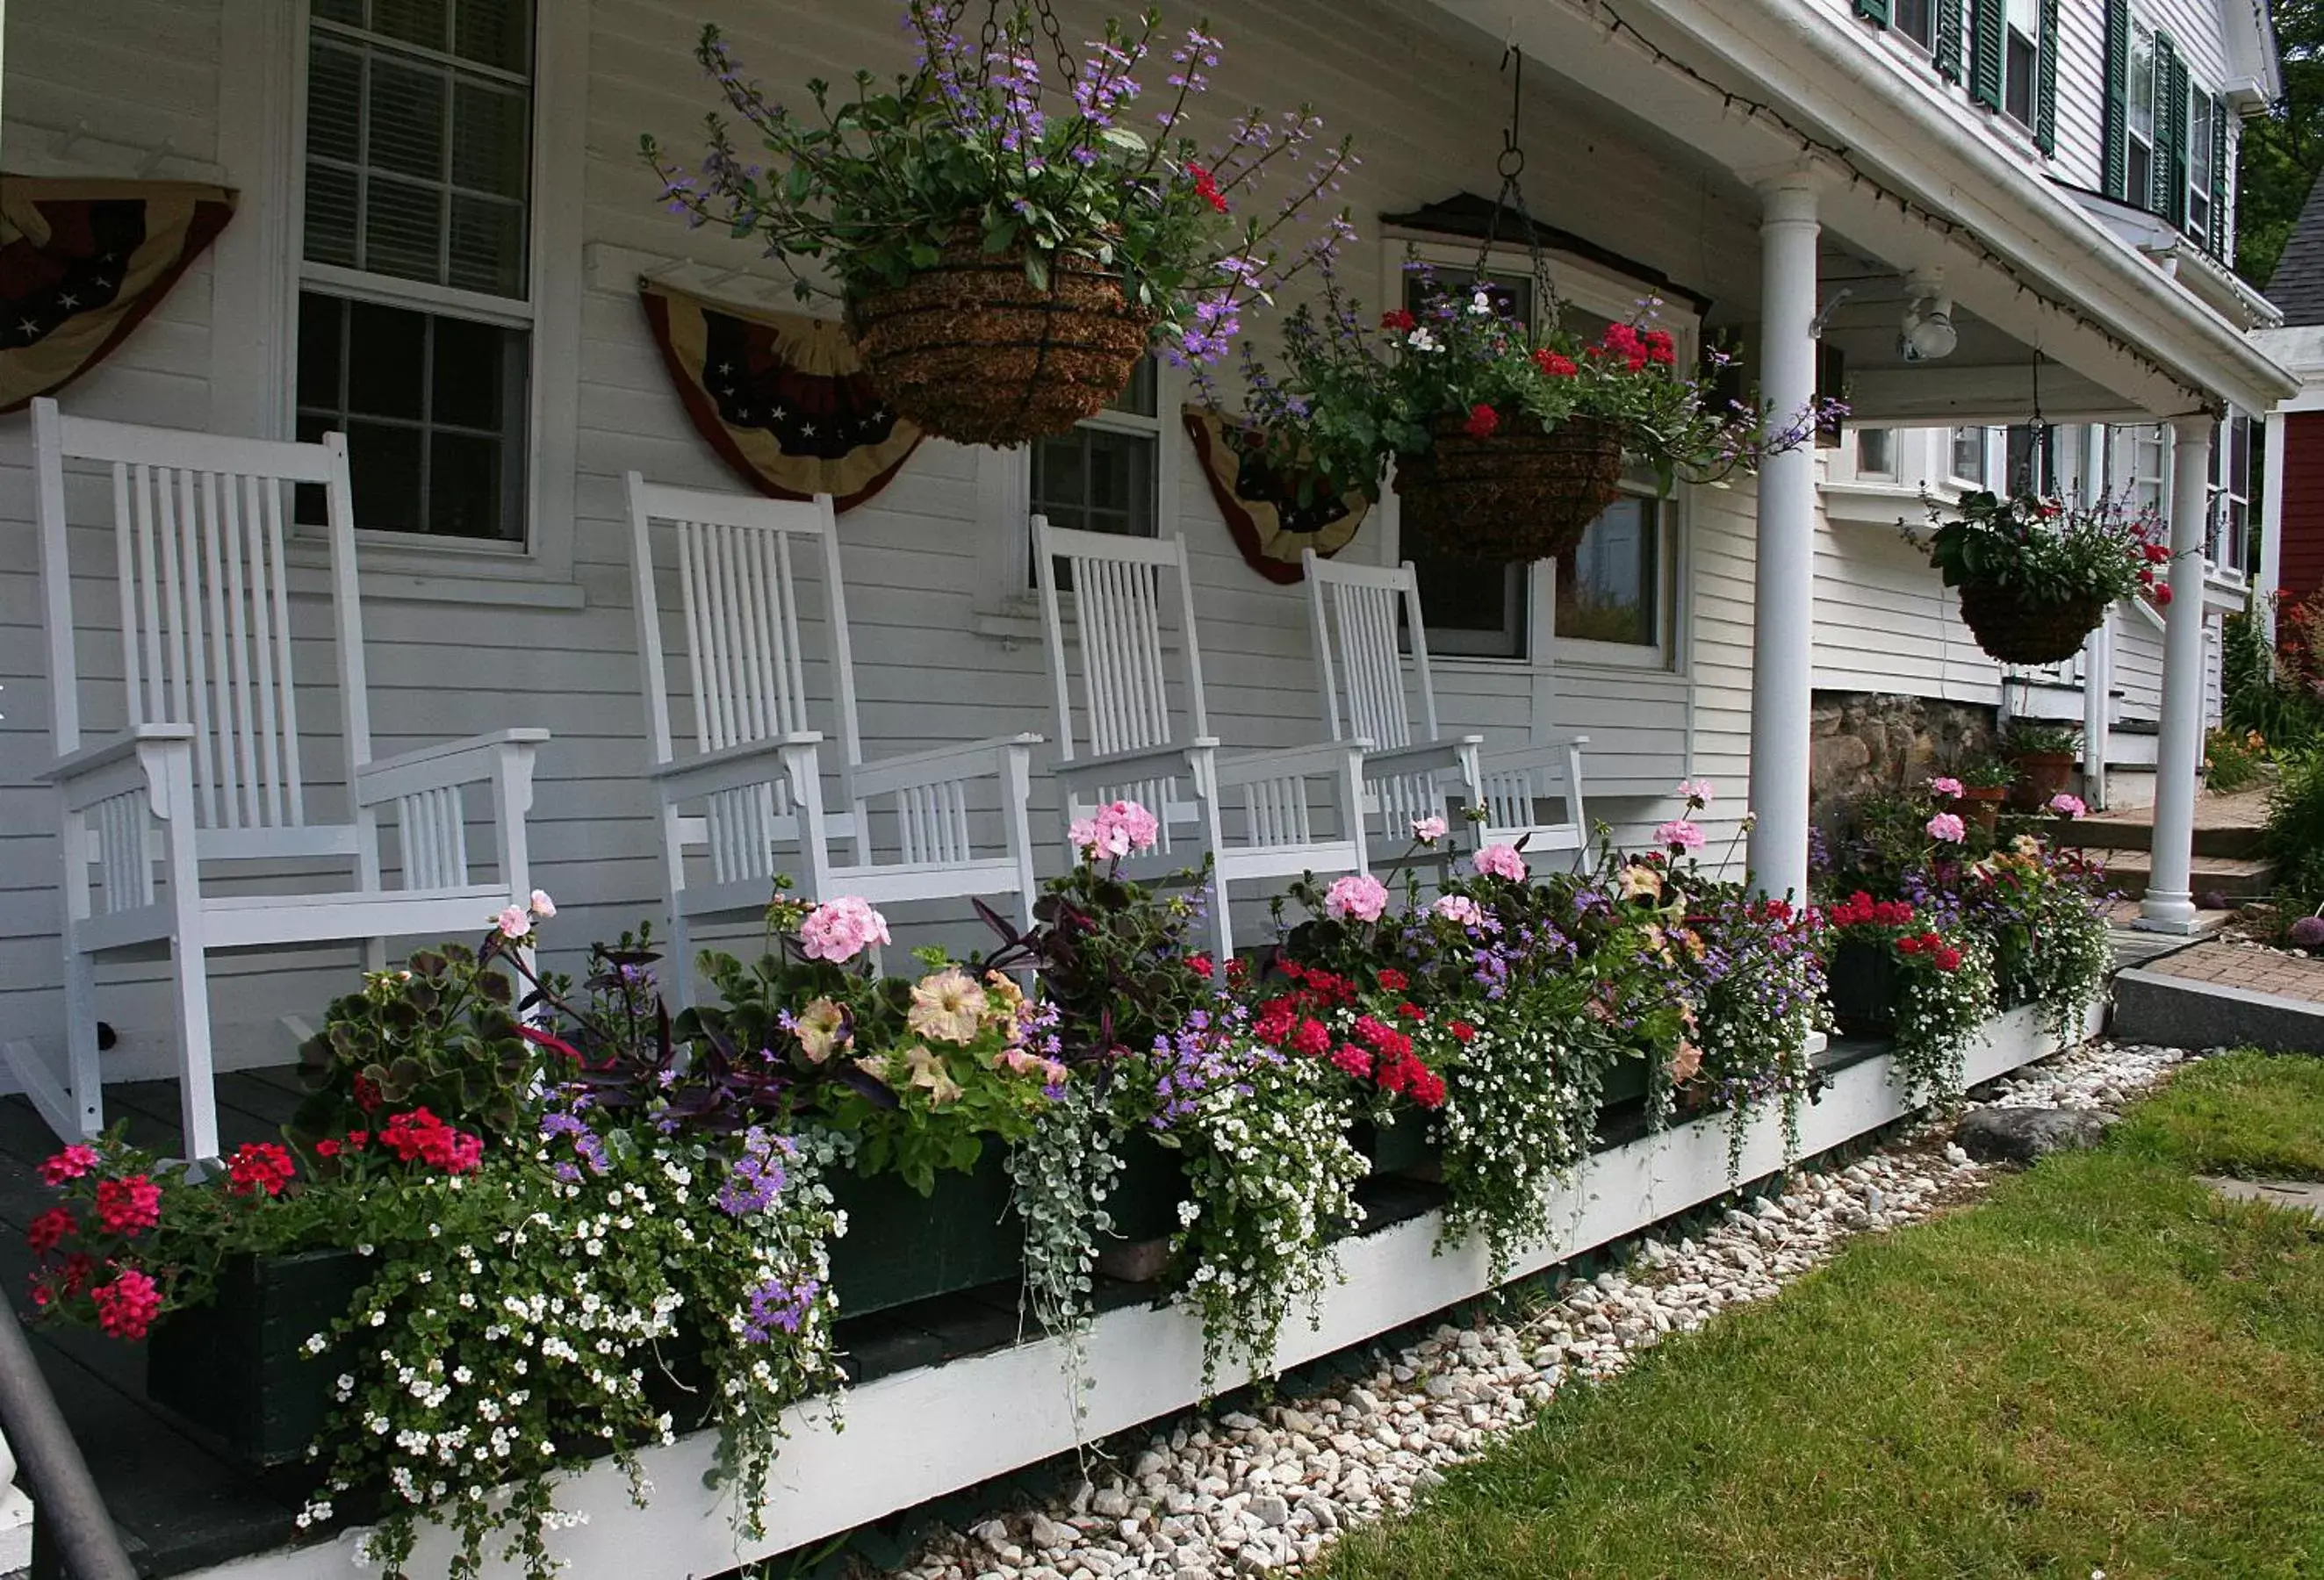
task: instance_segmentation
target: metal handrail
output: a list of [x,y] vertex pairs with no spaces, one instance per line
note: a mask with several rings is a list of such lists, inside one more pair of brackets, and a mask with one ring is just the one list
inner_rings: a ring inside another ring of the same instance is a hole
[[137,1575],[78,1446],[66,1422],[11,1302],[0,1297],[0,1422],[33,1493],[36,1536],[53,1542],[69,1580],[137,1580]]

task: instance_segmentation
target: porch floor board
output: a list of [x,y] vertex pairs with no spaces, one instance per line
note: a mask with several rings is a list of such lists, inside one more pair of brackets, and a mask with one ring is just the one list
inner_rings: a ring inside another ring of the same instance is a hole
[[[313,1476],[303,1465],[258,1472],[229,1457],[200,1430],[147,1397],[143,1351],[82,1328],[32,1328],[34,1349],[142,1575],[178,1575],[301,1541],[295,1521]],[[881,1377],[999,1349],[1028,1337],[1013,1283],[1003,1283],[841,1322],[837,1337],[849,1382],[859,1386]],[[21,1315],[30,1315],[26,1293],[32,1262],[23,1236],[32,1218],[54,1201],[36,1170],[59,1144],[24,1097],[0,1098],[0,1272]],[[275,1138],[299,1099],[296,1072],[287,1068],[232,1073],[219,1078],[219,1125],[225,1146]],[[168,1154],[180,1144],[178,1083],[162,1079],[107,1088],[108,1116],[125,1124],[134,1143]],[[1359,1188],[1369,1234],[1416,1218],[1443,1205],[1441,1186],[1391,1177],[1369,1180]],[[1093,1299],[1100,1312],[1154,1300],[1157,1286],[1099,1277]],[[1642,1102],[1609,1109],[1600,1121],[1600,1146],[1614,1145],[1645,1133]],[[1816,1061],[1829,1070],[1871,1056],[1886,1044],[1834,1043]]]

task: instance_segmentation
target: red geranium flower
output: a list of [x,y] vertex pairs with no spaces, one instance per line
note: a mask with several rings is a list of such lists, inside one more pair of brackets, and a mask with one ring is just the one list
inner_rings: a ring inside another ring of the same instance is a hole
[[1218,212],[1226,213],[1228,205],[1211,171],[1197,163],[1189,161],[1185,168],[1198,195]]
[[1476,1034],[1475,1027],[1464,1021],[1456,1019],[1449,1023],[1447,1029],[1450,1034],[1457,1041],[1463,1043],[1471,1042]]
[[1464,428],[1471,437],[1481,440],[1490,437],[1499,425],[1500,420],[1498,414],[1489,404],[1479,403],[1471,407]]
[[1668,333],[1659,330],[1648,330],[1641,337],[1648,361],[1657,364],[1669,365],[1674,363],[1674,347],[1673,338]]
[[2148,543],[2144,547],[2144,557],[2150,564],[2159,564],[2167,563],[2172,556],[2171,552],[2166,547],[2159,544]]
[[1408,986],[1408,978],[1406,973],[1394,968],[1383,968],[1377,974],[1378,984],[1384,991],[1403,992]]
[[1213,963],[1206,954],[1198,953],[1186,956],[1185,962],[1188,969],[1199,976],[1208,979],[1213,973]]
[[100,1181],[95,1194],[95,1209],[99,1221],[106,1231],[130,1237],[158,1224],[161,1192],[145,1175],[140,1174],[115,1180]]
[[76,1143],[68,1146],[39,1165],[39,1173],[45,1183],[54,1186],[85,1176],[98,1165],[99,1158],[94,1148]]
[[326,1137],[317,1140],[313,1144],[312,1150],[318,1157],[327,1159],[337,1156],[341,1150],[341,1144],[337,1140]]
[[158,1287],[149,1275],[134,1268],[121,1271],[112,1281],[91,1291],[102,1329],[111,1337],[134,1341],[143,1339],[160,1311],[161,1300]]
[[1398,1005],[1395,1013],[1404,1018],[1416,1022],[1425,1019],[1425,1013],[1416,1005],[1407,1001]]
[[50,1209],[35,1217],[27,1229],[27,1241],[36,1254],[46,1255],[77,1227],[77,1221],[69,1208],[60,1206]]
[[1934,955],[1934,963],[1941,971],[1950,973],[1957,970],[1962,962],[1962,957],[1959,951],[1948,946],[1938,949]]
[[1536,350],[1532,356],[1535,363],[1545,376],[1556,377],[1572,377],[1578,373],[1578,363],[1546,346]]
[[1380,321],[1382,329],[1406,333],[1416,327],[1416,320],[1409,310],[1399,308],[1383,314]]
[[2154,603],[2159,607],[2168,607],[2172,602],[2173,594],[2171,587],[2167,584],[2154,586],[2153,595]]
[[1294,1051],[1308,1057],[1321,1056],[1329,1049],[1331,1039],[1328,1031],[1320,1021],[1310,1018],[1301,1023],[1290,1039]]
[[245,1197],[259,1193],[271,1197],[279,1195],[294,1177],[295,1166],[287,1150],[276,1143],[244,1144],[227,1161],[228,1186],[231,1194]]
[[352,1148],[359,1149],[367,1145],[370,1139],[370,1132],[364,1130],[354,1130],[347,1133],[346,1139],[346,1145]]
[[1369,1078],[1372,1073],[1373,1061],[1370,1053],[1352,1043],[1342,1043],[1331,1055],[1333,1065],[1346,1074],[1358,1079]]

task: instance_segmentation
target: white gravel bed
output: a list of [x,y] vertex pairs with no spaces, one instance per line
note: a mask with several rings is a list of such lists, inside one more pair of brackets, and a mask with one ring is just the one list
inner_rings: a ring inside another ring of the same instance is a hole
[[[1129,1575],[1194,1580],[1268,1569],[1294,1575],[1342,1529],[1403,1510],[1442,1480],[1439,1469],[1479,1454],[1497,1436],[1522,1428],[1565,1384],[1611,1378],[1667,1333],[1695,1329],[1729,1306],[1764,1299],[1831,1256],[1848,1238],[1915,1222],[1979,1191],[1992,1171],[1951,1144],[1932,1145],[1950,1120],[1922,1128],[1831,1171],[1795,1172],[1782,1198],[1754,1197],[1698,1238],[1637,1241],[1628,1268],[1562,1284],[1554,1303],[1526,1321],[1442,1327],[1362,1377],[1323,1394],[1244,1411],[1180,1419],[1122,1463],[1096,1462],[1067,1498],[1040,1510],[1008,1511],[927,1542],[900,1580],[1065,1580]],[[1986,1095],[1997,1106],[2110,1109],[2150,1087],[2190,1055],[2176,1049],[2094,1043],[2006,1077]]]

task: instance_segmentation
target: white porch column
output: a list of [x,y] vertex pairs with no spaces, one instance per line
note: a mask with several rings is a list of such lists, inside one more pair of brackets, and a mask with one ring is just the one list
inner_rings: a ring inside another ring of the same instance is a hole
[[2111,694],[2113,684],[2113,606],[2109,605],[2086,640],[2082,655],[2083,720],[2083,796],[2092,812],[2104,810],[2107,804],[2107,762],[2110,750]]
[[[1814,449],[1803,446],[1767,458],[1758,471],[1749,804],[1757,820],[1748,838],[1748,860],[1761,892],[1803,899],[1806,894],[1813,602]],[[1792,420],[1813,400],[1816,361],[1812,326],[1817,312],[1819,225],[1814,179],[1798,171],[1763,184],[1761,344],[1757,372],[1762,400],[1779,424]]]
[[2204,549],[2211,421],[2206,414],[2178,417],[2172,423],[2169,582],[2173,596],[2166,611],[2160,730],[2150,881],[2137,925],[2152,931],[2185,933],[2194,931],[2196,913],[2190,882],[2194,804],[2204,735]]
[[2276,637],[2276,610],[2273,595],[2280,584],[2283,472],[2287,444],[2287,412],[2281,408],[2269,413],[2264,420],[2264,479],[2261,561],[2257,570],[2258,614],[2271,645]]

